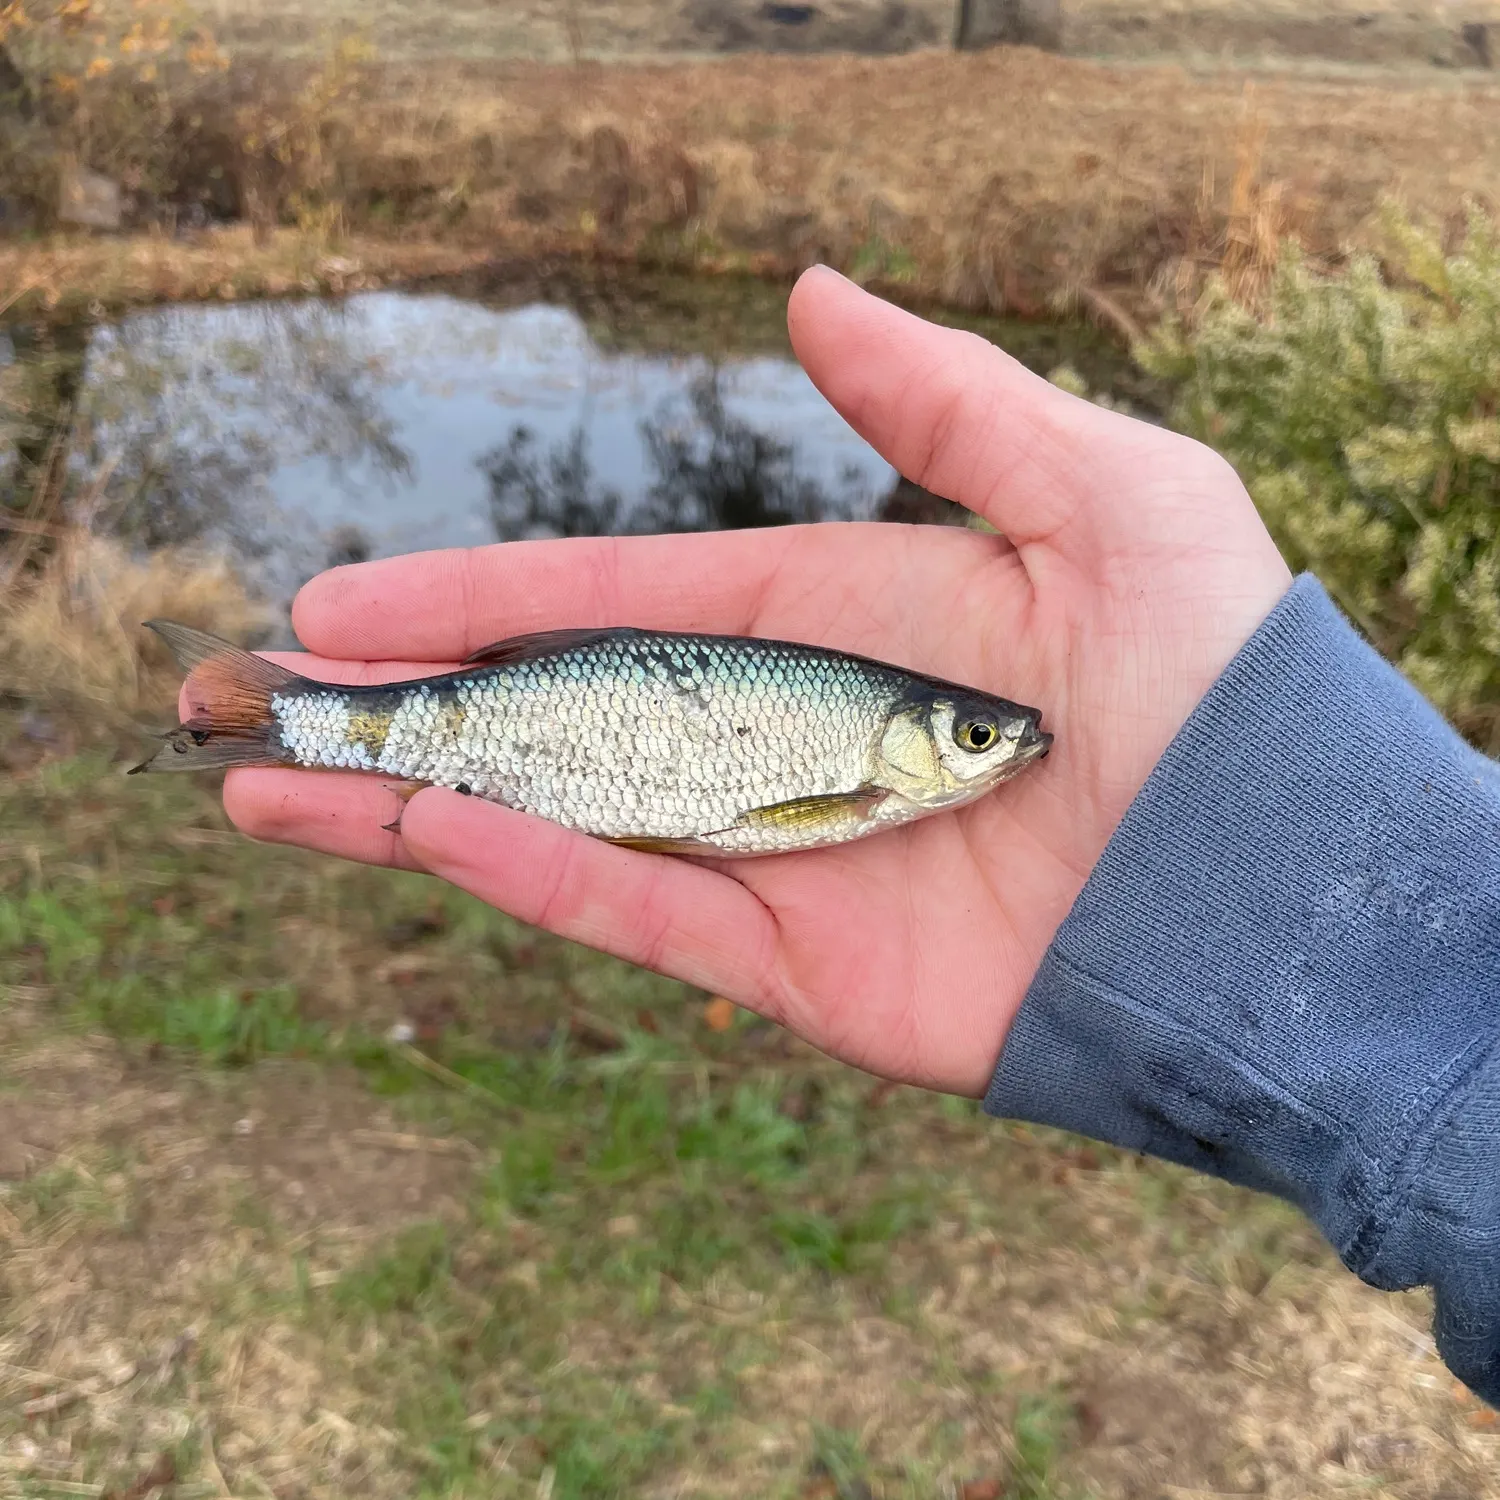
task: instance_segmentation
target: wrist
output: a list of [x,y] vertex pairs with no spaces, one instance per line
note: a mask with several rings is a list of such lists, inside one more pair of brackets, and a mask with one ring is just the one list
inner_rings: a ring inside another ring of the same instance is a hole
[[1301,577],[1204,696],[1135,799],[1055,937],[1012,1027],[984,1103],[988,1112],[1071,1128],[1289,1198],[1305,1207],[1357,1271],[1373,1263],[1413,1144],[1500,1033],[1494,1008],[1464,1006],[1458,996],[1491,993],[1497,928],[1494,853],[1500,846],[1500,807],[1491,768],[1454,735],[1418,693],[1356,637],[1313,578]]

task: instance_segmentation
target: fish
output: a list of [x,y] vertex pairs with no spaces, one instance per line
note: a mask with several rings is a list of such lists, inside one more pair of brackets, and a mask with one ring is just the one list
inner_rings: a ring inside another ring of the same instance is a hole
[[144,623],[166,642],[186,676],[187,716],[132,773],[191,772],[253,766],[287,766],[384,776],[404,799],[426,786],[444,787],[522,811],[619,846],[666,854],[733,858],[803,851],[846,843],[975,801],[1047,755],[1054,740],[1037,708],[872,659],[807,644],[742,636],[663,632],[630,627],[563,629],[517,636],[482,648],[446,674],[368,687],[319,682],[188,625],[158,618]]

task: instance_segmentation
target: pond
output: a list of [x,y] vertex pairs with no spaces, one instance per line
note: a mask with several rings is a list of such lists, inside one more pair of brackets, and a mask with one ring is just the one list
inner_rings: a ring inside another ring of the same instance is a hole
[[[792,357],[785,333],[785,290],[753,281],[711,287],[640,277],[629,283],[467,287],[239,305],[182,305],[140,312],[86,331],[15,331],[3,358],[47,369],[58,407],[72,410],[67,488],[75,515],[144,549],[191,541],[228,550],[251,586],[283,606],[306,578],[333,562],[527,537],[716,529],[844,518],[947,519],[952,509],[912,489],[830,408]],[[981,330],[1044,373],[1066,358],[1098,385],[1119,383],[1121,356],[1088,330],[995,325]]]

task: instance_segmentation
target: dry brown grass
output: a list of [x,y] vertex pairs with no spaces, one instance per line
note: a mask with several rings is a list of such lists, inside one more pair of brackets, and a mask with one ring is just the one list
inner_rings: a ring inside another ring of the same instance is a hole
[[335,133],[345,157],[322,169],[338,186],[337,220],[351,228],[348,242],[284,233],[263,244],[232,230],[194,240],[48,241],[0,250],[0,287],[29,305],[94,294],[105,302],[189,295],[248,295],[453,270],[486,257],[563,253],[787,275],[821,259],[898,294],[998,312],[1039,314],[1083,305],[1145,319],[1191,295],[1207,270],[1225,263],[1236,276],[1260,277],[1281,232],[1298,233],[1315,251],[1335,254],[1371,231],[1380,197],[1391,192],[1419,211],[1452,218],[1466,195],[1500,199],[1500,87],[1487,81],[1357,83],[1261,77],[1249,93],[1243,75],[1194,76],[1179,68],[1121,68],[1009,49],[971,57],[932,52],[888,59],[740,57],[732,61],[618,66],[453,65],[441,76],[386,64]]
[[[815,18],[796,28],[764,23],[757,16],[758,5],[698,4],[690,0],[546,0],[452,0],[440,7],[383,0],[242,0],[217,5],[215,31],[239,49],[276,53],[314,51],[329,24],[352,23],[363,29],[385,55],[405,61],[444,62],[453,59],[504,61],[519,57],[546,62],[707,53],[729,46],[778,47],[792,52],[898,50],[920,45],[946,46],[954,26],[955,0],[903,0],[898,14],[881,0],[820,0]],[[1258,0],[1066,0],[1063,46],[1071,54],[1141,59],[1184,58],[1213,67],[1228,58],[1245,63],[1330,68],[1384,66],[1416,71],[1473,63],[1459,44],[1458,27],[1464,21],[1500,21],[1496,0],[1471,0],[1460,9],[1436,0]]]
[[163,713],[175,704],[180,675],[154,637],[140,628],[144,620],[162,615],[250,642],[273,623],[266,607],[248,595],[236,569],[222,557],[172,547],[138,558],[112,540],[79,530],[63,530],[37,565],[11,578],[0,597],[0,691],[115,723],[122,716]]
[[[381,1237],[420,1217],[458,1217],[471,1161],[395,1124],[348,1076],[303,1068],[265,1069],[253,1080],[217,1088],[180,1070],[131,1066],[108,1044],[56,1041],[2,1065],[11,1092],[1,1104],[0,1184],[21,1190],[0,1204],[0,1285],[8,1311],[0,1341],[0,1410],[20,1419],[0,1441],[0,1494],[101,1494],[99,1483],[66,1489],[103,1467],[119,1494],[158,1493],[127,1486],[160,1469],[163,1454],[193,1452],[192,1470],[178,1457],[167,1472],[201,1484],[187,1493],[227,1495],[226,1470],[243,1494],[307,1495],[306,1482],[337,1485],[373,1461],[389,1474],[395,1437],[371,1423],[348,1420],[359,1393],[287,1313],[286,1278],[293,1254],[309,1260],[312,1287],[322,1287]],[[372,1493],[395,1494],[385,1476]]]
[[337,244],[287,227],[258,237],[249,226],[235,225],[180,238],[154,233],[122,237],[57,234],[26,241],[0,241],[0,307],[8,303],[17,315],[98,316],[121,305],[266,296],[339,293],[371,289],[391,279],[459,274],[490,258],[489,248],[478,244],[446,244],[416,235],[397,241],[356,234],[340,238]]
[[436,119],[413,102],[415,78],[386,90],[394,112],[381,133],[420,177],[424,161],[463,159],[465,145],[501,164],[489,180],[472,170],[457,231],[517,244],[620,248],[793,271],[818,258],[956,305],[1026,313],[1066,304],[1093,288],[1147,311],[1228,253],[1243,259],[1252,220],[1299,232],[1317,249],[1335,251],[1367,230],[1381,194],[1393,190],[1419,209],[1451,214],[1466,193],[1492,197],[1500,183],[1500,90],[1492,86],[1408,87],[1260,80],[1250,100],[1240,77],[1195,78],[1178,69],[1117,69],[1018,50],[966,57],[929,53],[887,60],[742,58],[733,62],[581,69],[512,68],[461,91]]

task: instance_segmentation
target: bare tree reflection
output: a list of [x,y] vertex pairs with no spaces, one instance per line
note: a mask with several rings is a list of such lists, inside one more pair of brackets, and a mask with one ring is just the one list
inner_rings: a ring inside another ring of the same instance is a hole
[[835,495],[798,471],[794,447],[732,415],[726,408],[720,372],[715,368],[695,382],[689,393],[690,419],[685,425],[672,420],[668,410],[640,426],[655,477],[644,506],[649,531],[688,531],[748,528],[850,518],[857,499],[848,492],[857,480],[845,474],[845,493]]
[[17,326],[0,335],[0,509],[13,514],[46,510],[64,456],[81,385],[87,347],[87,330],[77,325],[61,324],[54,326]]
[[891,489],[883,499],[876,513],[877,519],[890,523],[925,525],[963,525],[968,513],[953,502],[937,495],[899,474]]
[[73,442],[80,482],[109,465],[110,479],[85,520],[146,548],[217,537],[248,554],[264,553],[278,527],[268,479],[285,462],[321,457],[342,465],[365,463],[383,478],[407,477],[412,463],[377,401],[380,369],[354,345],[348,321],[335,309],[312,303],[290,307],[225,309],[228,327],[205,340],[202,322],[188,315],[166,320],[132,319],[98,333]]
[[582,425],[575,429],[568,443],[555,446],[545,457],[537,454],[535,434],[526,425],[517,425],[504,445],[491,450],[477,461],[489,484],[491,521],[502,540],[618,534],[622,504],[620,493],[596,483],[585,451],[586,435]]
[[627,509],[618,492],[596,481],[586,450],[586,434],[582,425],[546,456],[538,454],[535,434],[525,426],[514,427],[508,439],[477,461],[489,482],[491,522],[501,541],[531,537],[682,532],[750,528],[853,518],[866,502],[856,470],[845,470],[841,490],[833,491],[800,471],[793,446],[733,415],[726,406],[721,373],[713,368],[693,382],[685,398],[666,403],[640,426],[651,479],[640,501]]

